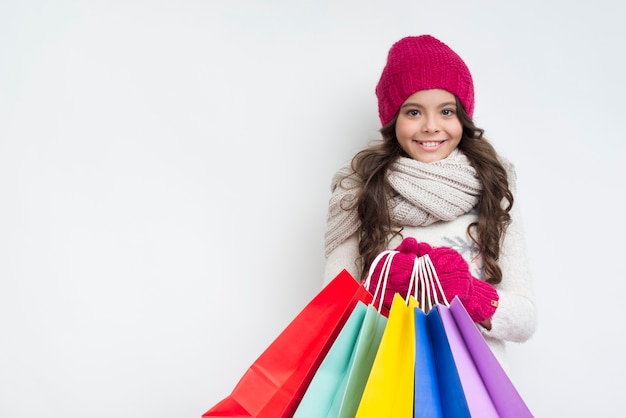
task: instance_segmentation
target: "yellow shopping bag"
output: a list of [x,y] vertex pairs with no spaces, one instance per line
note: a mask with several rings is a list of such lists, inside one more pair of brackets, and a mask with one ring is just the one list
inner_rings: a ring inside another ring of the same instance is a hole
[[413,296],[409,296],[408,303],[399,294],[395,294],[391,307],[387,324],[369,376],[355,418],[378,418],[382,417],[409,418],[413,417],[414,387],[415,325],[414,308],[419,305]]

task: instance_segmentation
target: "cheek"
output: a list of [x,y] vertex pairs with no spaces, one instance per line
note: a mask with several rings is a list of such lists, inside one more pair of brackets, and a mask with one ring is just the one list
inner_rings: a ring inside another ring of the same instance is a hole
[[462,136],[463,132],[462,128],[459,128],[456,136],[457,139],[460,140]]
[[408,137],[412,136],[412,130],[410,124],[409,124],[405,122],[404,123],[399,121],[396,125],[396,126],[395,130],[396,136],[399,140]]
[[460,123],[452,125],[449,131],[451,136],[453,136],[455,139],[460,140],[462,136],[463,132],[463,130],[462,126]]

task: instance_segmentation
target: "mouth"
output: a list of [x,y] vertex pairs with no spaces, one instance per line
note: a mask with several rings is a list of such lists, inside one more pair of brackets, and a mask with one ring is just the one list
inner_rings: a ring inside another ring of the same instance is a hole
[[414,141],[421,147],[427,149],[435,149],[441,146],[445,141],[445,140],[441,141]]

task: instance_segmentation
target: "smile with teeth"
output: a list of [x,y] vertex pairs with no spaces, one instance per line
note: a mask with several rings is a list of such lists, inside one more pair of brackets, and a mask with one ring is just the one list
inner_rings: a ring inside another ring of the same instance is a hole
[[437,147],[443,143],[445,141],[417,141],[419,145],[423,146],[428,148]]

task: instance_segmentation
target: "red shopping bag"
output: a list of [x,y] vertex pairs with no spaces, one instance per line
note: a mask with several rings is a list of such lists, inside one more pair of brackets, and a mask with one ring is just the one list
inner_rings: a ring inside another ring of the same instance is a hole
[[202,415],[203,418],[207,417],[272,418],[291,417],[296,409],[315,373],[358,301],[368,304],[372,301],[372,295],[345,270],[344,270],[321,290],[252,364],[228,396]]

